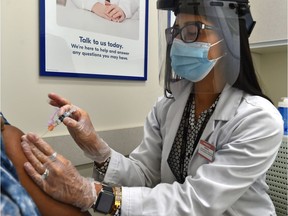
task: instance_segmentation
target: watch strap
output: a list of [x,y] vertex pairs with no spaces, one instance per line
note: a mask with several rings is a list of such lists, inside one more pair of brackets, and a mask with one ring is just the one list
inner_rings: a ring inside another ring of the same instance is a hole
[[113,192],[113,188],[109,186],[106,185],[102,185],[102,188],[99,194],[95,204],[93,208],[94,210],[95,211],[100,212],[105,214],[109,214],[111,212],[115,202],[115,196]]

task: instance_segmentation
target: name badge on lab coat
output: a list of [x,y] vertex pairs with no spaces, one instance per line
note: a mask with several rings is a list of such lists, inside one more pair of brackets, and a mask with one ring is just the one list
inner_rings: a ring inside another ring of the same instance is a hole
[[210,162],[213,162],[214,158],[215,148],[215,146],[203,140],[200,140],[198,152],[198,154]]

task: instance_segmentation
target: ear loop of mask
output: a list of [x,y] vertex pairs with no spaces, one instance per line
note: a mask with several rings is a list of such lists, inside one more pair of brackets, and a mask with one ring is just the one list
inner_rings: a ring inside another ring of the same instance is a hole
[[[210,45],[210,50],[211,48],[212,47],[222,42],[223,41],[225,40],[223,39],[220,40]],[[224,53],[224,54],[219,57],[215,58],[216,59],[211,59],[212,62],[212,60],[215,61],[213,60],[217,61],[227,55],[227,52]]]

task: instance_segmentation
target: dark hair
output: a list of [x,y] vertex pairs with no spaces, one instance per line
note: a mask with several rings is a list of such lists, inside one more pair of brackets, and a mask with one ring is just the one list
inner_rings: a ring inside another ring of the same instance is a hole
[[240,45],[240,70],[239,75],[236,81],[233,85],[233,87],[240,89],[252,95],[257,95],[263,97],[267,99],[272,103],[271,99],[263,93],[259,83],[257,77],[254,67],[250,49],[249,44],[248,37],[249,37],[246,29],[246,25],[245,20],[239,19],[239,23]]
[[176,79],[174,79],[172,73],[171,63],[171,59],[169,55],[168,54],[170,53],[171,49],[172,43],[168,44],[167,43],[166,54],[165,68],[164,81],[164,94],[166,98],[172,99],[173,97],[172,92],[170,86],[171,82],[176,81],[178,80]]

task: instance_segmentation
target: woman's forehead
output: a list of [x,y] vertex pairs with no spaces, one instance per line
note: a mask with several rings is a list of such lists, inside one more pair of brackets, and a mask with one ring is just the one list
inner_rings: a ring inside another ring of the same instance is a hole
[[190,22],[200,21],[201,22],[208,25],[209,25],[213,24],[207,20],[207,17],[198,15],[195,15],[183,13],[179,13],[176,18],[176,24],[181,26],[186,24]]

